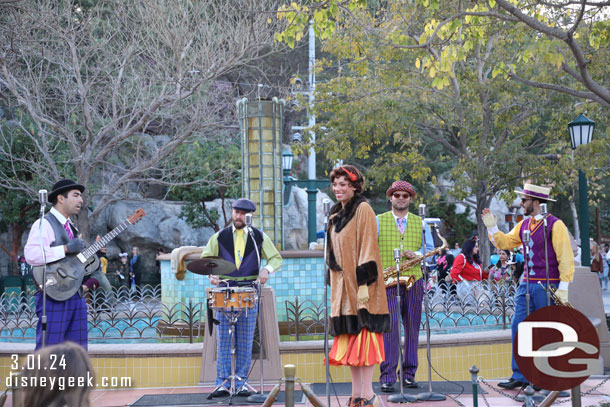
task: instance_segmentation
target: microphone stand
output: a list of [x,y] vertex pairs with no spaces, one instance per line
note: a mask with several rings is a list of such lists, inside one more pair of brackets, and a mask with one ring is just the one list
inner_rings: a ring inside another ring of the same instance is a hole
[[397,284],[396,287],[397,311],[396,315],[398,316],[399,321],[397,325],[398,326],[397,333],[398,339],[397,341],[399,349],[399,371],[400,393],[396,395],[394,394],[388,396],[387,401],[394,403],[404,403],[417,401],[417,397],[410,395],[404,395],[404,386],[403,379],[404,381],[403,366],[403,353],[401,337],[400,320],[401,319],[400,312],[401,308],[400,287],[400,264],[401,252],[399,248],[394,248],[394,257],[396,265],[396,280]]
[[524,272],[526,272],[526,302],[527,314],[529,317],[530,311],[530,299],[529,276],[530,272],[529,265],[529,250],[530,234],[530,230],[526,230],[523,232],[524,260]]
[[323,203],[324,213],[324,256],[323,266],[324,276],[324,312],[325,316],[324,333],[324,346],[325,362],[327,406],[331,407],[330,392],[330,379],[329,356],[329,348],[328,344],[329,328],[328,297],[328,287],[330,283],[329,279],[330,275],[330,270],[327,269],[328,243],[328,232],[329,217],[331,202],[329,199],[324,199]]
[[45,214],[45,208],[47,200],[47,190],[39,190],[39,196],[41,204],[39,226],[39,240],[43,263],[42,284],[42,304],[41,327],[41,331],[42,340],[41,344],[42,348],[46,347],[47,337],[47,318],[46,307],[47,293],[46,295],[47,279],[46,254],[42,239],[42,224]]
[[549,267],[548,252],[547,229],[547,204],[540,204],[541,214],[543,217],[544,239],[545,268],[546,274],[546,288],[547,306],[551,306],[551,295],[549,279]]
[[427,287],[428,279],[428,272],[426,266],[426,229],[425,214],[426,204],[419,204],[419,216],[421,217],[422,225],[423,256],[422,261],[422,267],[424,279],[424,305],[426,321],[427,354],[428,366],[428,392],[419,393],[415,397],[421,401],[441,401],[446,400],[446,396],[441,393],[434,393],[432,390],[432,383],[431,374],[432,370],[431,357],[431,346],[430,342],[431,334],[430,329],[429,306],[428,291]]
[[[247,399],[248,402],[257,403],[262,403],[266,400],[266,396],[264,394],[264,384],[263,361],[263,338],[262,315],[261,309],[262,291],[262,284],[259,284],[259,293],[257,301],[258,315],[257,324],[258,322],[259,340],[259,354],[260,376],[260,392],[250,395]],[[261,261],[259,250],[255,240],[251,225],[252,214],[247,214],[245,218],[246,220],[246,227],[248,232],[248,236],[252,239],[254,246],[258,261],[258,265],[257,269],[260,271]]]

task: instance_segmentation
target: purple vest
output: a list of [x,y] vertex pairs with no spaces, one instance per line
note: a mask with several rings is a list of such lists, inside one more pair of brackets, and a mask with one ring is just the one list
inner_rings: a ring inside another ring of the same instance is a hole
[[[243,258],[239,268],[232,273],[222,276],[223,279],[248,280],[254,280],[258,277],[259,269],[258,259],[251,236],[246,235],[247,239]],[[218,255],[222,258],[234,264],[235,264],[233,234],[232,227],[227,227],[220,232],[218,237],[219,249]],[[252,229],[262,261],[262,247],[263,237],[262,232],[255,228]]]
[[519,234],[521,241],[523,241],[523,232],[528,229],[530,230],[530,241],[527,250],[528,258],[524,268],[523,281],[527,278],[525,273],[529,273],[530,282],[546,281],[545,248],[545,237],[547,241],[547,249],[549,268],[549,281],[555,282],[559,281],[559,273],[557,256],[554,250],[551,239],[551,233],[554,223],[559,219],[548,213],[547,218],[547,236],[544,236],[544,221],[538,222],[533,229],[530,229],[531,217],[523,221]]

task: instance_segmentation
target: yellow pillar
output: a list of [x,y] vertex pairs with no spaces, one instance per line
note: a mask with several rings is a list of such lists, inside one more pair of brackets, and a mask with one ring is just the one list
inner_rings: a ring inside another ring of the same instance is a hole
[[237,107],[239,116],[242,147],[242,195],[256,203],[257,209],[253,217],[253,225],[267,234],[274,242],[278,248],[282,249],[282,211],[283,207],[282,194],[283,185],[281,159],[282,134],[285,100],[274,97],[271,101],[267,100],[248,101],[247,97],[237,101]]

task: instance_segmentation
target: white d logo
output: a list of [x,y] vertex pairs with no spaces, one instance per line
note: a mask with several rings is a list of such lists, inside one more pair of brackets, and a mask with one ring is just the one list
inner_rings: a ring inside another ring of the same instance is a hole
[[533,350],[533,332],[534,328],[541,328],[554,329],[562,333],[563,342],[578,342],[578,333],[570,326],[560,322],[534,321],[523,321],[518,326],[518,354],[523,357],[556,357],[566,355],[574,350],[574,346],[565,346],[552,350]]

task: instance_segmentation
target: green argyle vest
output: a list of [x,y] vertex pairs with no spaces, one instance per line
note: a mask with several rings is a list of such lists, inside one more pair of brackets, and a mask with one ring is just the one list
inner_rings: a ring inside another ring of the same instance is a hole
[[[389,211],[382,214],[378,215],[379,227],[379,237],[378,237],[382,266],[384,270],[389,267],[395,266],[395,262],[393,253],[395,248],[402,248],[403,251],[407,250],[416,251],[421,250],[422,240],[422,222],[420,217],[410,212],[408,216],[407,227],[404,234],[401,236],[396,223],[393,213]],[[400,275],[413,275],[417,279],[422,278],[421,266],[418,264]]]

